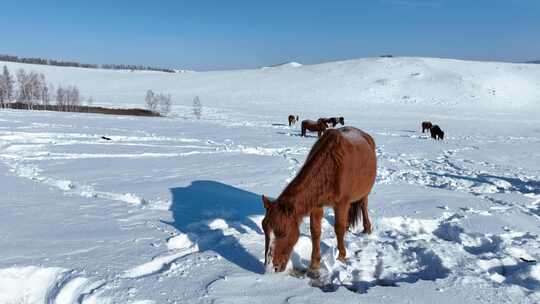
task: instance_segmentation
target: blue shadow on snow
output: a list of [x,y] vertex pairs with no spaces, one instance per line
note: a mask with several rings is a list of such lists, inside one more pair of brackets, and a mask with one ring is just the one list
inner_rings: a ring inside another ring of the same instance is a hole
[[261,249],[264,243],[263,233],[259,226],[248,216],[255,215],[261,215],[265,212],[259,195],[215,181],[201,180],[194,181],[187,187],[171,188],[172,202],[170,209],[173,216],[173,222],[165,222],[181,232],[190,235],[195,235],[195,239],[200,251],[212,250],[230,262],[248,271],[263,274],[265,265],[243,247],[234,235],[226,235],[223,229],[218,228],[212,229],[207,224],[218,219],[224,220],[228,227],[234,228],[241,233],[248,233],[247,227],[261,235]]

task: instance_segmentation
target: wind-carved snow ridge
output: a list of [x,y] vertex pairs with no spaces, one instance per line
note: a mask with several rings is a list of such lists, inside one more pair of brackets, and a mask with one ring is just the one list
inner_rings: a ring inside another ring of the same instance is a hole
[[97,198],[120,201],[135,205],[145,205],[149,203],[146,200],[132,193],[115,193],[95,190],[92,186],[86,185],[77,185],[71,181],[52,177],[46,177],[41,175],[41,170],[36,166],[22,163],[12,162],[9,165],[15,174],[21,177],[30,179],[50,186],[56,188],[69,194],[73,194],[91,198]]
[[67,304],[78,303],[82,304],[101,303],[110,303],[110,300],[102,295],[104,288],[107,283],[103,280],[91,280],[76,271],[59,268],[47,268],[32,266],[16,267],[0,269],[0,303],[38,303]]
[[[173,267],[175,261],[195,252],[199,250],[198,246],[190,240],[190,237],[186,234],[181,233],[170,238],[167,242],[167,246],[170,251],[165,254],[154,257],[151,261],[135,267],[124,272],[120,277],[131,279],[138,278],[164,272]],[[193,238],[196,236],[190,236]]]

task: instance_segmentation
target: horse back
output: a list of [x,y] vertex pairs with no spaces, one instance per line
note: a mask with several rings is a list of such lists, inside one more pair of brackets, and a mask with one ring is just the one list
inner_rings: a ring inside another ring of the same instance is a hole
[[326,151],[333,154],[335,169],[334,177],[336,181],[336,201],[345,198],[351,201],[360,199],[366,196],[370,191],[375,182],[377,166],[375,146],[375,141],[370,135],[359,129],[352,127],[344,127],[337,129],[332,129],[326,132],[320,140],[322,146],[317,149],[332,149],[332,151]]

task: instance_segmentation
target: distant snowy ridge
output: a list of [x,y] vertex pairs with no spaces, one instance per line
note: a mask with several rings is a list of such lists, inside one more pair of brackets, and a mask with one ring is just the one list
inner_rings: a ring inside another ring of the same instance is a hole
[[364,109],[370,105],[383,104],[407,106],[413,104],[435,106],[439,108],[472,107],[486,111],[536,109],[540,108],[540,65],[493,62],[480,62],[430,58],[395,57],[391,58],[368,58],[311,65],[301,65],[291,62],[272,68],[261,69],[186,73],[164,73],[148,71],[131,71],[75,68],[0,62],[0,66],[6,65],[13,73],[20,68],[44,73],[48,80],[54,84],[73,84],[79,87],[83,96],[92,96],[96,105],[128,107],[144,105],[144,96],[148,89],[171,94],[173,105],[191,106],[194,97],[199,95],[204,107],[236,108],[257,111],[268,109],[275,111],[290,111],[345,112],[354,109]]
[[297,62],[291,61],[292,62],[287,62],[276,64],[269,66],[262,67],[262,69],[265,69],[279,67],[299,67],[303,66],[302,64]]

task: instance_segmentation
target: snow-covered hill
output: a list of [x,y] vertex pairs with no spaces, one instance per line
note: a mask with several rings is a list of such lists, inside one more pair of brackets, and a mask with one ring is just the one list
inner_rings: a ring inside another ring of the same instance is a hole
[[442,107],[455,106],[502,110],[518,110],[526,107],[540,109],[540,66],[529,64],[516,64],[492,62],[478,62],[428,58],[398,58],[371,58],[311,65],[302,65],[290,63],[271,68],[250,70],[182,73],[175,74],[145,71],[122,71],[45,66],[0,62],[0,66],[5,64],[13,71],[19,68],[43,72],[52,83],[68,83],[78,85],[83,95],[93,96],[95,103],[109,105],[142,105],[146,90],[163,91],[171,94],[175,105],[190,105],[194,96],[199,96],[204,103],[210,106],[221,107],[249,108],[256,105],[255,109],[278,110],[284,106],[297,110],[312,104],[319,111],[341,111],[359,109],[379,104],[401,105],[416,104]]
[[[342,303],[540,303],[540,169],[539,66],[413,58],[376,58],[312,65],[275,67],[266,69],[178,74],[81,69],[6,63],[12,71],[22,67],[42,72],[54,83],[78,84],[84,94],[93,96],[96,104],[141,105],[146,89],[172,93],[178,115],[165,118],[133,117],[76,113],[38,112],[0,109],[0,304],[19,303]],[[327,210],[323,221],[321,277],[315,278],[305,274],[311,252],[308,221],[304,223],[287,272],[279,274],[263,274],[264,236],[260,227],[264,212],[260,194],[276,197],[299,170],[316,137],[300,137],[298,125],[286,126],[287,114],[298,114],[301,119],[342,114],[347,125],[359,127],[373,135],[377,144],[378,176],[368,204],[375,231],[369,237],[355,230],[346,234],[347,263],[337,261],[333,211]],[[431,120],[446,132],[445,141],[433,141],[420,131],[420,121]],[[198,94],[203,104],[201,120],[191,115],[191,99]]]

